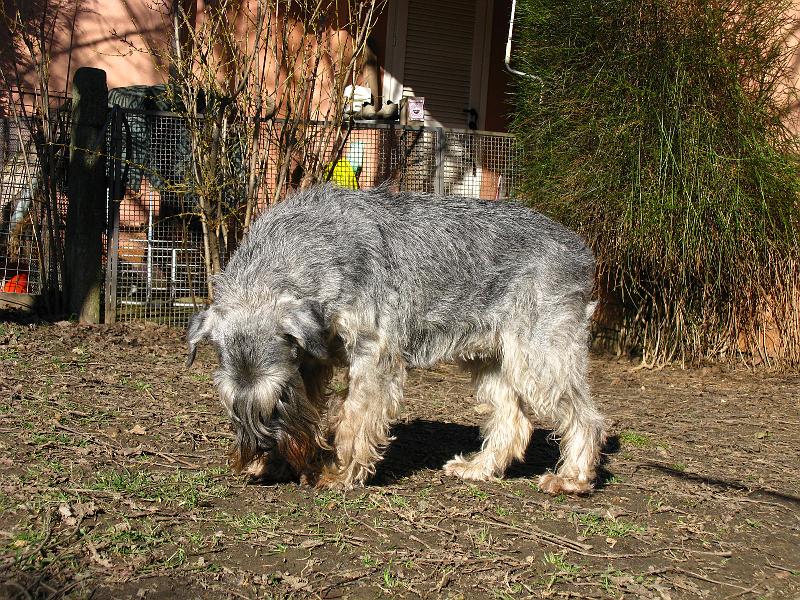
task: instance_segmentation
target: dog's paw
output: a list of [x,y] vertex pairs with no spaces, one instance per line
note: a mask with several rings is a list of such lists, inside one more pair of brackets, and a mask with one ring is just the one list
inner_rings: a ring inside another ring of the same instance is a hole
[[352,489],[360,483],[351,481],[344,472],[336,468],[328,467],[324,467],[319,474],[314,485],[315,488],[321,490],[330,490],[343,491]]
[[446,474],[467,480],[479,481],[483,481],[495,479],[494,474],[486,466],[482,461],[466,459],[462,455],[458,455],[446,463],[443,468]]
[[561,476],[553,473],[546,473],[539,478],[538,487],[542,491],[552,495],[569,494],[587,494],[593,492],[593,487],[592,483],[579,481]]

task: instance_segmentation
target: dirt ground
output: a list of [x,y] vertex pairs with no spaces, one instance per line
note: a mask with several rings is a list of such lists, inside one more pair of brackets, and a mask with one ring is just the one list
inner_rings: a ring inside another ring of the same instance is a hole
[[182,331],[150,325],[101,327],[3,322],[0,333],[0,598],[371,598],[382,597],[477,598],[798,598],[800,589],[800,377],[726,369],[636,371],[631,363],[593,357],[592,390],[612,425],[602,482],[593,496],[550,498],[536,489],[536,477],[556,462],[558,451],[544,425],[536,433],[525,465],[517,465],[504,481],[471,484],[445,477],[439,467],[455,453],[477,449],[480,419],[467,378],[451,367],[410,373],[404,415],[393,431],[396,438],[371,485],[351,493],[321,493],[295,484],[253,485],[226,470],[229,429],[210,380],[216,357],[205,347],[193,368],[185,369]]

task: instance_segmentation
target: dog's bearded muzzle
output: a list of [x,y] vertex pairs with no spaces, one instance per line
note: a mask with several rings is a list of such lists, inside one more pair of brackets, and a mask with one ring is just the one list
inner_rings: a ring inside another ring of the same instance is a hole
[[318,411],[308,402],[302,382],[299,377],[278,388],[262,384],[238,386],[232,397],[225,398],[224,386],[220,386],[223,401],[230,415],[236,439],[230,454],[230,464],[235,473],[249,473],[255,479],[269,481],[282,481],[299,480],[305,482],[314,481],[320,468],[327,445],[319,425],[321,420]]

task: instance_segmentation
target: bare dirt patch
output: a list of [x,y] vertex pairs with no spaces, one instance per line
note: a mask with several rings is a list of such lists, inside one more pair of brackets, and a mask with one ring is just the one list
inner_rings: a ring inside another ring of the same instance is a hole
[[525,464],[514,467],[506,480],[475,485],[444,477],[439,467],[456,453],[478,448],[480,415],[476,412],[468,378],[450,367],[410,374],[404,415],[394,429],[396,438],[371,486],[350,493],[321,493],[293,484],[251,486],[225,469],[229,429],[211,384],[214,354],[206,347],[191,370],[184,369],[182,332],[151,325],[96,327],[5,322],[0,331],[0,598],[263,598],[267,597],[370,598],[381,596],[476,598],[566,597],[585,598],[796,598],[800,591],[800,383],[797,377],[725,369],[634,371],[629,364],[594,356],[591,373],[595,396],[612,423],[601,487],[592,497],[549,497],[536,490],[535,477],[554,465],[558,455],[545,426],[536,432]]

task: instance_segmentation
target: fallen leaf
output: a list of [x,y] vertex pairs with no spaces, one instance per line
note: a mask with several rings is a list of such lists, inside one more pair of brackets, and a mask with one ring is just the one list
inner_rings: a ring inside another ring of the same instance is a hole
[[290,586],[293,590],[298,591],[302,591],[311,592],[312,590],[311,586],[308,585],[308,580],[292,575],[288,573],[281,574],[281,580]]
[[128,429],[128,433],[135,435],[146,435],[146,429],[139,424],[137,423],[136,425],[129,430]]
[[107,558],[101,557],[97,550],[95,546],[89,542],[87,544],[90,554],[91,559],[98,564],[103,567],[109,569],[113,566],[112,562]]
[[74,511],[79,515],[85,517],[95,516],[99,511],[93,500],[85,503],[78,503],[73,506]]
[[67,525],[72,526],[76,525],[77,521],[71,508],[68,503],[63,503],[58,506],[58,511],[62,519]]

